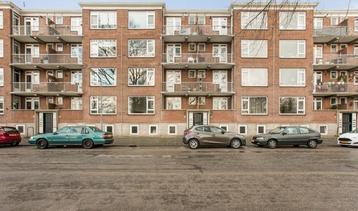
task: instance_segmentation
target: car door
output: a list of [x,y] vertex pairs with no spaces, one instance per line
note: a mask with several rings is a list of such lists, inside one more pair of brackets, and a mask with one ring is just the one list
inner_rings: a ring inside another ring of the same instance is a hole
[[307,144],[307,143],[310,138],[312,134],[308,128],[303,127],[299,127],[299,133],[300,133],[299,135],[300,137],[297,143],[298,144]]
[[74,127],[70,128],[70,131],[68,135],[68,140],[70,145],[75,145],[82,144],[82,136],[81,131],[82,133],[82,127]]
[[212,133],[209,126],[203,126],[203,131],[201,131],[199,137],[200,137],[199,139],[201,140],[198,140],[202,143],[209,144],[211,143]]
[[220,128],[212,126],[210,126],[210,129],[212,133],[212,135],[210,139],[210,142],[213,144],[226,144],[227,141],[226,138],[224,130]]
[[283,132],[281,136],[281,142],[278,144],[283,145],[295,145],[299,142],[300,138],[300,136],[297,127],[287,127]]
[[68,141],[69,127],[65,127],[60,129],[56,132],[52,134],[54,135],[51,136],[51,143],[49,144],[58,145],[66,145]]

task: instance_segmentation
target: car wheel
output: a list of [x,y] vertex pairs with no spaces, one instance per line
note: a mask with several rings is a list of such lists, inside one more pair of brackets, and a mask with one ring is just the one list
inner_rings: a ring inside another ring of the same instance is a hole
[[237,149],[241,147],[241,141],[238,139],[233,139],[231,142],[230,146],[235,149]]
[[317,145],[317,141],[313,140],[310,140],[307,144],[308,147],[313,149],[317,148],[318,143]]
[[47,149],[48,147],[48,141],[44,139],[41,139],[37,141],[37,148],[42,149]]
[[92,140],[88,139],[84,140],[82,144],[83,148],[88,149],[92,149],[94,146],[94,144]]
[[197,149],[199,146],[200,145],[198,140],[194,139],[190,139],[188,145],[190,149]]
[[273,139],[269,140],[267,143],[267,146],[271,149],[273,149],[277,147],[277,141],[275,140],[271,140]]

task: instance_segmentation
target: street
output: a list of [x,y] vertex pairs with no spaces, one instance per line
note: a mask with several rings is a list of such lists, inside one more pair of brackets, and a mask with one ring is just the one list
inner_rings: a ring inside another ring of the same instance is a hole
[[32,146],[8,147],[0,147],[0,210],[117,210],[316,210],[356,210],[358,205],[358,148],[345,148],[329,144],[320,145],[317,149],[283,147],[275,149],[259,148],[248,144],[248,146],[238,150],[227,148],[201,148],[194,151],[182,146],[144,147],[136,147],[112,146],[87,150],[77,147],[61,147],[39,150]]

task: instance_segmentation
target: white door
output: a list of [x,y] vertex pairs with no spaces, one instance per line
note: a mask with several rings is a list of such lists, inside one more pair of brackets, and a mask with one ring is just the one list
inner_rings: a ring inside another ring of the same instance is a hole
[[25,91],[27,92],[31,92],[33,90],[33,86],[35,85],[39,85],[40,81],[40,78],[39,71],[27,71],[25,74]]
[[38,58],[40,57],[39,46],[38,44],[27,44],[25,47],[25,62],[28,63],[34,63],[34,58]]
[[83,61],[82,60],[83,48],[81,44],[72,44],[71,47],[71,58],[77,58],[77,62],[78,64],[82,64]]
[[82,72],[80,71],[72,71],[71,74],[71,84],[73,85],[77,85],[78,87],[78,92],[82,92]]
[[39,18],[37,17],[25,17],[24,22],[25,22],[24,26],[25,24],[25,34],[28,35],[32,35],[34,31],[35,32],[38,32],[39,30]]
[[219,35],[227,35],[228,33],[228,27],[227,18],[219,17],[215,17],[211,20],[213,20],[213,26],[212,24],[213,31],[218,32],[219,32]]
[[169,92],[174,92],[175,90],[175,85],[177,84],[181,84],[181,71],[179,70],[167,70],[166,75],[166,91]]
[[322,45],[315,45],[314,48],[314,64],[323,64],[323,49]]
[[180,33],[181,31],[181,18],[179,17],[167,17],[166,20],[166,35],[175,35],[176,33]]
[[72,17],[71,20],[71,32],[77,32],[77,35],[82,35],[82,18],[80,17]]
[[177,62],[175,60],[176,57],[180,57],[181,55],[181,45],[177,44],[168,44],[167,47],[167,57],[166,59],[167,63],[173,63]]
[[227,45],[225,44],[217,44],[213,46],[213,57],[215,57],[219,58],[219,63],[226,63],[228,62],[227,58],[227,54],[228,50],[227,49]]
[[219,90],[217,91],[222,92],[227,92],[228,90],[228,76],[227,71],[223,70],[221,71],[213,71],[213,84],[214,84],[218,85]]

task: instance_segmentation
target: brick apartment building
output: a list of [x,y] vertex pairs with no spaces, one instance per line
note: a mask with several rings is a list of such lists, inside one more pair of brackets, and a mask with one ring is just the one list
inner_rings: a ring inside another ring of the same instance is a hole
[[264,6],[259,3],[249,4],[233,4],[227,10],[167,10],[164,3],[92,3],[80,3],[81,11],[53,10],[29,10],[21,9],[12,3],[0,3],[0,124],[15,126],[26,136],[38,133],[52,132],[65,125],[86,124],[98,126],[119,136],[161,136],[180,135],[184,129],[195,124],[212,124],[247,135],[262,133],[281,125],[305,125],[320,131],[323,135],[333,135],[357,128],[358,98],[358,11],[316,11],[316,4],[307,3]]

